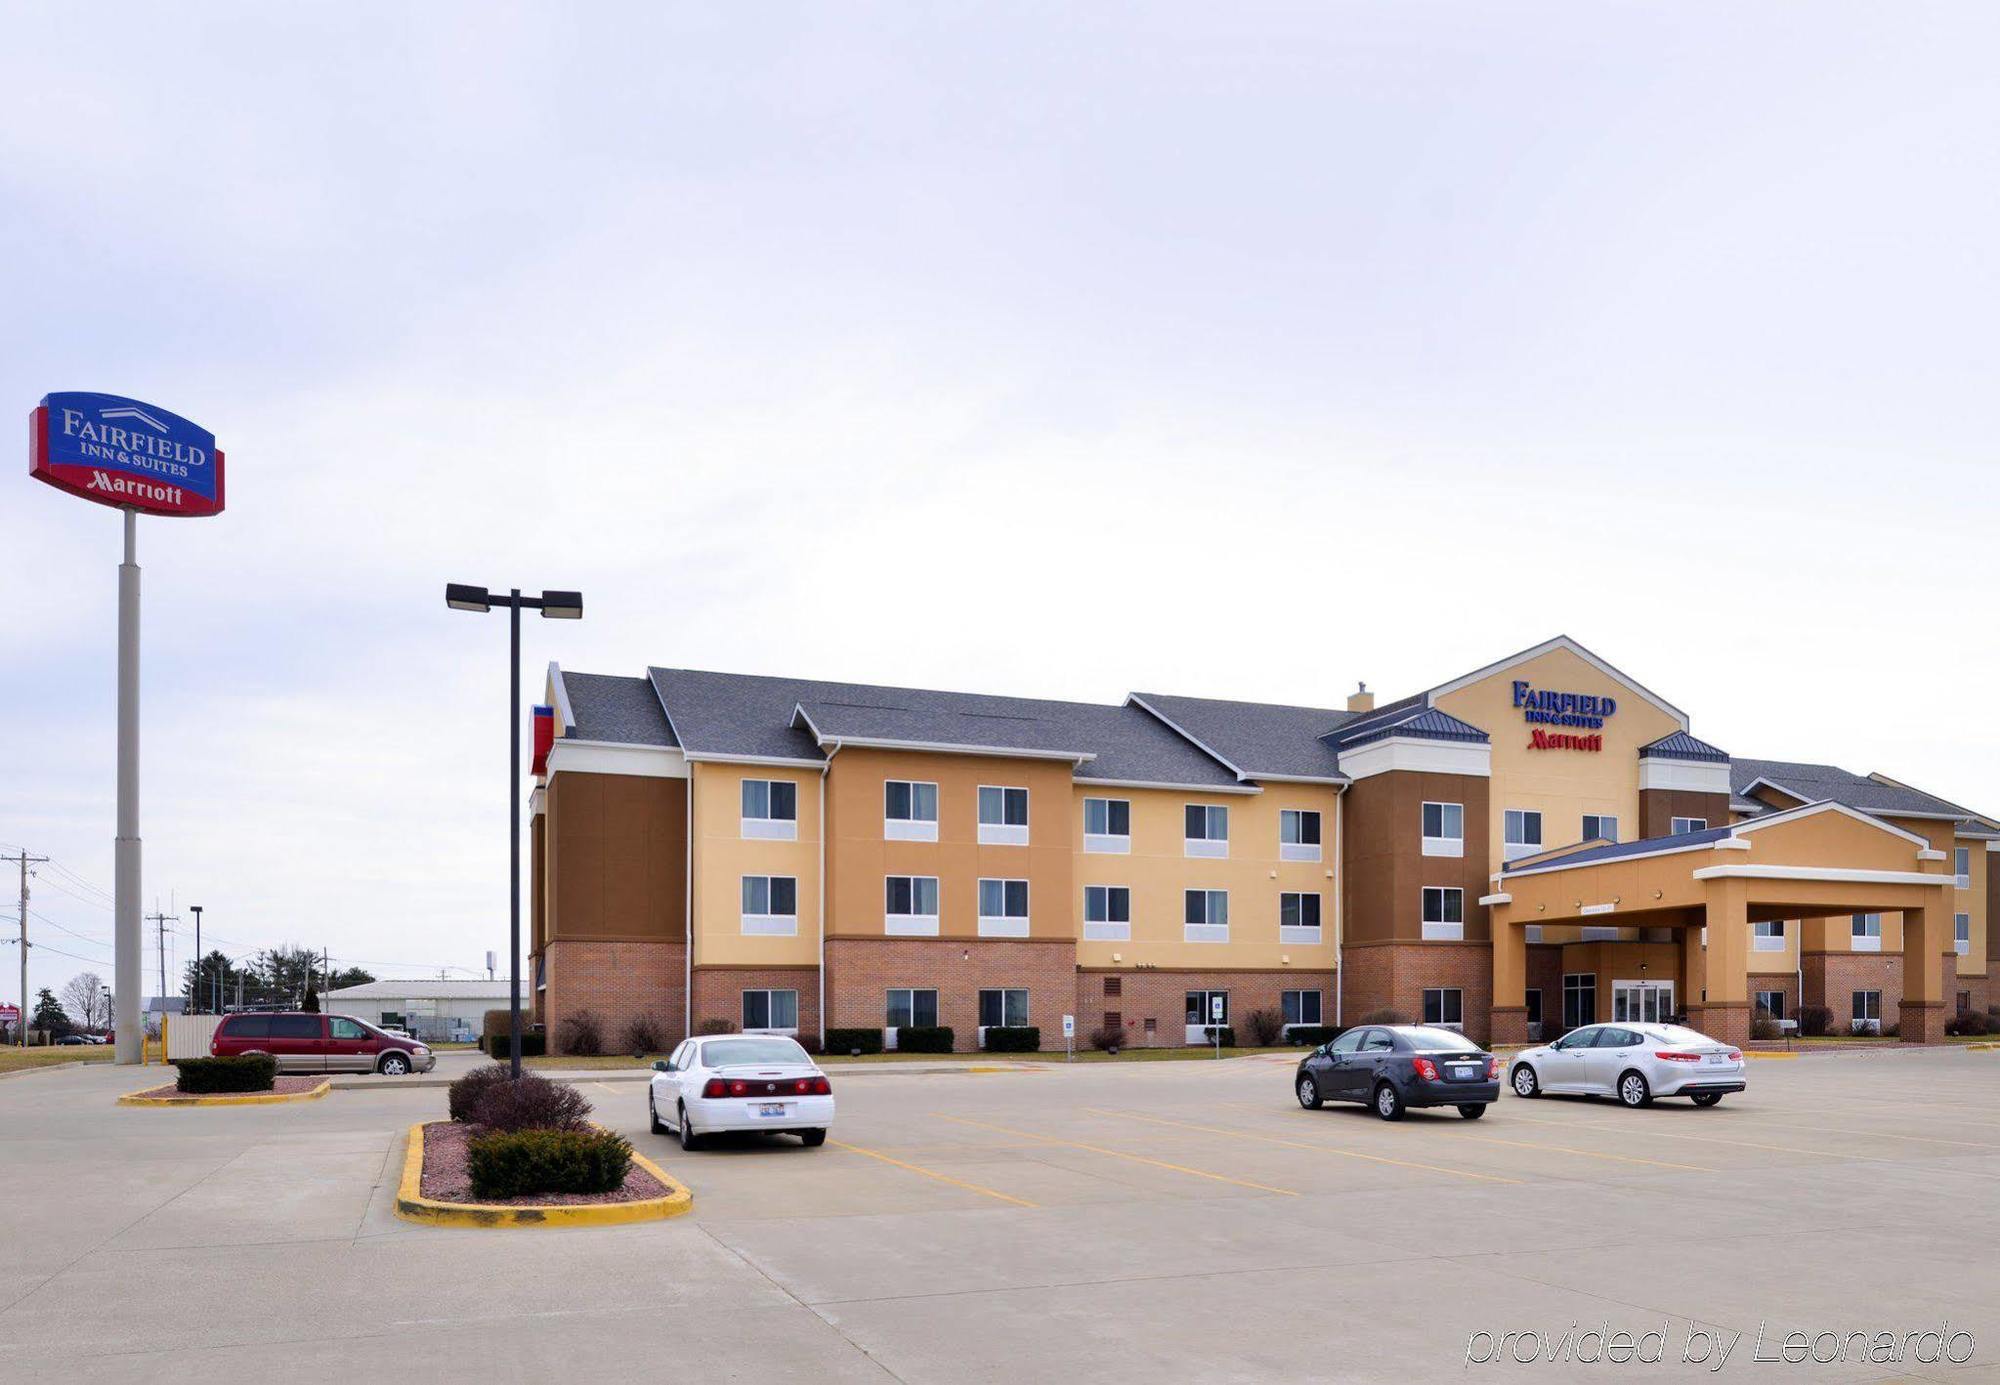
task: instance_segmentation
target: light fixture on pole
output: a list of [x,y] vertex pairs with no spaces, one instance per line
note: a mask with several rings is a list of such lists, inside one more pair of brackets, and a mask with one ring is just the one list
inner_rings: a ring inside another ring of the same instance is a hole
[[445,597],[449,609],[485,614],[497,605],[510,611],[510,688],[509,711],[510,762],[508,793],[510,806],[510,1017],[509,1024],[511,1077],[518,1079],[521,1073],[520,882],[520,615],[522,609],[538,609],[545,618],[581,619],[583,602],[580,592],[549,590],[535,597],[512,588],[506,595],[494,595],[487,588],[468,584],[447,583]]

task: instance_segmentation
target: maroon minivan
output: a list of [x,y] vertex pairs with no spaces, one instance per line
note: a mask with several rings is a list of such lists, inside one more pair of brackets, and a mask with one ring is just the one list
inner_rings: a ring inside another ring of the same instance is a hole
[[411,1039],[396,1037],[351,1016],[303,1012],[237,1013],[224,1018],[211,1039],[212,1056],[267,1054],[275,1058],[280,1071],[288,1073],[353,1072],[379,1072],[390,1075],[431,1071],[437,1059],[426,1045]]

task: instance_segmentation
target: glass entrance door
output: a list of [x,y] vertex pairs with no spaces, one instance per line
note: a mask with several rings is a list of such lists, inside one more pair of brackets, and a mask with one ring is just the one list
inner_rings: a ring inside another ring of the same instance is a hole
[[1666,981],[1620,981],[1613,982],[1613,1022],[1660,1023],[1668,1022],[1674,1013],[1674,983]]

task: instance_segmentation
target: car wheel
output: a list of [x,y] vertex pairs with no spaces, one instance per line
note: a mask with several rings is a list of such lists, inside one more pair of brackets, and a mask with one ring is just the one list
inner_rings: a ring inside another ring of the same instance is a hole
[[809,1129],[800,1132],[803,1145],[808,1148],[818,1148],[825,1144],[828,1132],[824,1129]]
[[684,1104],[677,1106],[677,1119],[679,1142],[682,1149],[691,1152],[697,1150],[700,1144],[700,1137],[693,1132],[690,1120]]
[[1401,1120],[1405,1112],[1405,1105],[1400,1095],[1391,1083],[1383,1082],[1377,1086],[1373,1098],[1373,1105],[1376,1112],[1382,1119],[1389,1121]]
[[1302,1074],[1299,1078],[1297,1086],[1297,1098],[1303,1109],[1314,1110],[1321,1108],[1322,1099],[1314,1079],[1308,1074]]
[[1626,1107],[1636,1109],[1646,1107],[1651,1101],[1650,1088],[1644,1076],[1635,1070],[1628,1070],[1619,1079],[1617,1090],[1618,1099]]
[[1459,1114],[1465,1119],[1474,1120],[1481,1118],[1486,1113],[1487,1107],[1485,1103],[1464,1103],[1457,1106]]
[[667,1128],[658,1114],[655,1094],[649,1088],[648,1099],[648,1106],[651,1132],[656,1135],[662,1135],[667,1133]]
[[407,1057],[400,1053],[390,1053],[382,1058],[379,1065],[379,1071],[385,1075],[398,1076],[407,1074],[410,1070],[410,1063]]
[[1537,1074],[1526,1062],[1515,1065],[1512,1076],[1512,1086],[1517,1095],[1524,1098],[1536,1098],[1541,1094]]
[[1691,1099],[1696,1106],[1705,1107],[1711,1107],[1717,1105],[1721,1100],[1724,1093],[1718,1092],[1694,1093]]

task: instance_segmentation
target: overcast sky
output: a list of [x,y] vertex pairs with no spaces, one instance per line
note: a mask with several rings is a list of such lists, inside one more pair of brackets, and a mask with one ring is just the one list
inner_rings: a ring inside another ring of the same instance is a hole
[[[2000,812],[1995,336],[2000,235],[2000,11],[1988,4],[1313,4],[5,6],[0,75],[0,413],[62,388],[134,394],[211,427],[229,456],[228,513],[214,520],[143,520],[146,901],[205,904],[208,937],[234,953],[295,941],[392,975],[477,966],[506,931],[505,623],[444,608],[444,581],[583,589],[584,622],[527,624],[524,662],[632,674],[653,663],[1111,701],[1136,688],[1339,706],[1358,678],[1398,696],[1566,632],[1692,713],[1695,732],[1741,755],[1828,760]],[[110,967],[117,515],[29,481],[21,453],[0,493],[0,841],[58,858],[36,885],[34,986]]]

